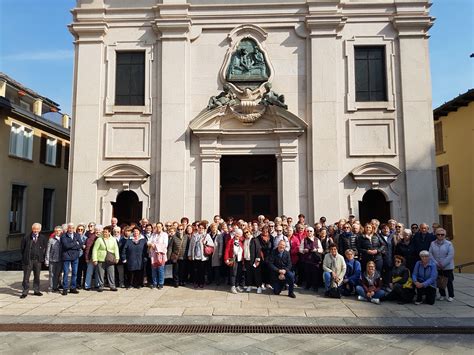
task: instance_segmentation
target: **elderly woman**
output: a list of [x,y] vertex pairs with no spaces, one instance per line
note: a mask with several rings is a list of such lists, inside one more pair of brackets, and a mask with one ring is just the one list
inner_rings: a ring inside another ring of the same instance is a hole
[[358,295],[358,301],[368,301],[376,304],[380,304],[380,299],[386,294],[381,288],[382,284],[382,280],[380,274],[376,269],[375,262],[369,261],[367,263],[366,270],[363,274],[361,278],[361,285],[356,286],[356,291]]
[[325,254],[329,253],[329,249],[330,245],[334,244],[332,238],[331,238],[328,236],[326,228],[323,227],[319,232],[319,237],[323,250],[324,255],[327,255]]
[[342,285],[339,287],[341,295],[348,296],[352,295],[356,287],[360,284],[361,270],[361,266],[359,261],[354,259],[354,251],[351,249],[347,249],[345,252],[346,272],[343,278]]
[[209,262],[210,262],[210,269],[208,272],[208,278],[209,282],[214,282],[218,287],[221,282],[221,268],[224,250],[225,245],[223,239],[223,234],[219,231],[217,223],[212,223],[209,228],[209,234],[214,244],[214,250]]
[[416,255],[416,251],[415,246],[412,240],[412,231],[409,229],[404,229],[401,241],[396,245],[395,250],[395,254],[398,255],[403,256],[405,260],[405,265],[412,273],[417,258]]
[[[178,224],[177,231],[170,240],[170,244],[168,249],[170,253],[170,260],[172,264],[173,281],[175,289],[180,286],[184,286],[185,282],[185,272],[184,257],[187,244],[188,240],[184,233],[184,224]],[[183,270],[180,269],[183,268]]]
[[[231,293],[235,294],[243,291],[241,285],[243,281],[243,271],[244,249],[244,242],[243,231],[238,228],[234,230],[232,237],[228,241],[225,249],[224,258],[226,265],[231,268]],[[268,230],[265,231],[268,233]]]
[[124,265],[126,265],[127,272],[126,287],[128,290],[131,286],[135,288],[141,288],[143,284],[143,279],[144,261],[146,257],[147,249],[147,242],[141,233],[141,229],[136,226],[132,228],[132,236],[126,242],[121,254],[121,258]]
[[79,254],[78,269],[77,273],[76,280],[77,289],[80,289],[84,287],[86,275],[87,268],[87,264],[85,260],[85,256],[84,252],[85,248],[85,243],[87,239],[86,230],[85,224],[78,224],[76,228],[76,232],[80,237],[82,244],[82,249]]
[[[116,241],[119,248],[119,255],[121,255],[121,253],[125,244],[131,233],[131,230],[128,234],[128,237],[125,236],[125,227],[122,235],[122,230],[119,226],[115,226],[113,229],[113,236]],[[125,287],[124,278],[124,266],[121,260],[119,258],[119,262],[116,264],[115,271],[115,277],[117,286],[123,288]]]
[[[438,275],[447,277],[447,282],[448,296],[447,301],[451,303],[454,299],[454,294],[453,281],[454,277],[453,273],[454,265],[454,248],[451,242],[446,239],[446,230],[442,228],[439,228],[435,230],[436,240],[432,242],[429,251],[431,257],[437,265]],[[446,299],[446,290],[443,288],[439,288],[440,297],[437,299],[441,301]]]
[[321,269],[322,257],[323,249],[320,242],[318,238],[315,237],[314,229],[312,227],[308,227],[307,230],[308,236],[301,241],[299,250],[301,254],[300,262],[304,265],[304,278],[306,282],[305,288],[308,289],[312,288],[316,293],[318,289],[322,282],[322,273]]
[[207,227],[206,224],[201,222],[198,226],[198,230],[192,237],[189,244],[188,258],[192,261],[193,271],[193,279],[195,288],[203,288],[205,281],[205,270],[206,262],[211,255],[212,257],[212,253],[207,255],[206,250],[206,246],[214,248],[214,243],[212,239],[206,232]]
[[[96,277],[99,285],[98,292],[102,292],[104,285],[104,272],[107,272],[108,283],[111,291],[117,291],[115,284],[115,264],[117,264],[120,258],[118,245],[115,238],[111,237],[112,227],[110,226],[105,226],[102,232],[102,238],[98,238],[94,244],[92,252],[92,260],[95,266],[97,266],[96,273]],[[107,260],[107,254],[113,253],[113,260]]]
[[[375,233],[374,229],[374,225],[371,223],[366,223],[364,229],[364,234],[359,236],[358,241],[358,249],[360,257],[361,266],[363,270],[365,270],[369,261],[373,261],[375,263],[377,271],[380,273],[382,269],[383,265],[382,255],[384,248],[379,236]],[[378,227],[375,221],[374,224]]]
[[[93,274],[94,276],[96,272],[96,267],[92,260],[92,249],[97,238],[101,234],[103,229],[102,225],[98,225],[90,223],[89,226],[93,225],[93,231],[89,230],[87,233],[88,237],[85,243],[84,255],[87,266],[86,277],[84,286],[84,290],[91,291],[92,285],[91,286]],[[98,281],[96,277],[94,286],[98,289]]]
[[436,292],[437,276],[438,276],[437,267],[434,261],[430,259],[430,254],[427,250],[422,250],[419,254],[421,260],[417,261],[415,265],[412,278],[415,285],[416,291],[416,299],[415,304],[418,305],[422,303],[422,297],[425,296],[425,303],[432,305],[435,303]]
[[258,238],[254,238],[252,232],[247,228],[244,232],[244,258],[245,276],[245,280],[247,288],[246,291],[250,292],[253,286],[257,288],[257,295],[262,293],[261,283],[262,285],[261,268],[261,246]]
[[48,292],[59,292],[59,281],[61,273],[62,266],[61,249],[60,237],[62,233],[62,227],[57,225],[54,229],[54,236],[49,239],[46,251],[45,260],[45,264],[49,269],[49,285]]
[[271,277],[270,268],[268,262],[270,256],[273,249],[273,237],[270,235],[268,226],[263,226],[261,233],[258,238],[261,248],[261,257],[263,262],[261,268],[262,268],[261,272],[262,278],[262,290],[264,290],[270,286],[271,281]]
[[[163,224],[160,222],[158,222],[152,235],[147,244],[148,248],[149,257],[151,261],[152,273],[152,283],[149,287],[156,289],[162,289],[164,284],[165,264],[167,260],[168,243],[169,241],[168,235],[163,229]],[[170,231],[173,227],[169,225],[168,230]]]
[[358,235],[352,232],[352,228],[349,223],[345,223],[342,228],[339,235],[338,246],[338,251],[342,254],[340,255],[345,255],[346,251],[350,249],[353,253],[353,256],[357,258],[358,256],[357,243]]
[[334,243],[329,246],[329,253],[325,255],[323,262],[323,276],[325,284],[325,295],[330,297],[330,289],[335,288],[339,288],[343,282],[343,278],[346,272],[346,264],[344,259],[339,253],[338,255],[337,247]]
[[382,300],[398,301],[399,304],[403,304],[412,302],[415,292],[413,288],[413,284],[412,280],[410,276],[410,272],[405,265],[405,258],[399,255],[395,255],[394,260],[394,265],[392,271],[392,281],[390,285],[391,291]]

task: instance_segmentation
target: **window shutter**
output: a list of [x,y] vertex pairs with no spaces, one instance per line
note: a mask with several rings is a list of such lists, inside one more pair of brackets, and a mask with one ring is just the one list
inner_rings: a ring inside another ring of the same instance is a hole
[[57,142],[56,149],[56,162],[55,166],[57,167],[61,167],[62,148],[62,142],[58,140]]
[[68,144],[66,144],[65,147],[65,154],[64,165],[64,169],[68,170],[69,160],[70,148]]
[[444,167],[443,165],[443,178],[444,186],[446,187],[450,187],[450,178],[449,169],[449,165],[445,165]]
[[47,139],[46,137],[42,135],[41,137],[40,148],[40,163],[41,163],[45,164],[46,160],[46,151]]

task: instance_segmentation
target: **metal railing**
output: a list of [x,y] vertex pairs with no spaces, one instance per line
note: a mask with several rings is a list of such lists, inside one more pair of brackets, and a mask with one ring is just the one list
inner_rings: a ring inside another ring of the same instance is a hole
[[474,265],[474,262],[469,262],[467,263],[459,264],[454,267],[459,270],[457,271],[460,273],[462,273],[462,268],[469,266],[470,266]]

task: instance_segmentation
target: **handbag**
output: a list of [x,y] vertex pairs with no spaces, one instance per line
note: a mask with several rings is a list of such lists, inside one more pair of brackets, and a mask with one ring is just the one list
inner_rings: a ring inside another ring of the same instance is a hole
[[[214,251],[214,246],[210,246],[206,244],[204,244],[204,255],[205,257],[209,257],[213,255]],[[205,238],[204,236],[203,241]]]
[[110,265],[112,265],[116,264],[116,261],[115,254],[111,252],[107,249],[107,245],[104,239],[103,240],[106,249],[106,253],[105,262]]
[[332,298],[340,299],[341,297],[340,291],[338,287],[333,287],[328,291],[328,295],[331,299]]
[[437,280],[437,287],[440,289],[446,289],[448,281],[448,277],[443,275],[438,275]]

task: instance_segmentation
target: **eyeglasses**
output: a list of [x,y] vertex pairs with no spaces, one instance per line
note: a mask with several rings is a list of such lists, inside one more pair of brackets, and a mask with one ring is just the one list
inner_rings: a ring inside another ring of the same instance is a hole
[[400,263],[402,261],[397,259],[393,262],[398,263]]
[[402,226],[396,226],[396,228],[402,228]]
[[83,228],[78,228],[78,231],[83,231],[85,229]]
[[444,236],[446,235],[442,233],[440,234],[437,233],[436,236]]
[[184,229],[180,228],[178,228],[178,231],[184,231]]
[[283,230],[279,229],[275,231],[279,232],[283,232]]

